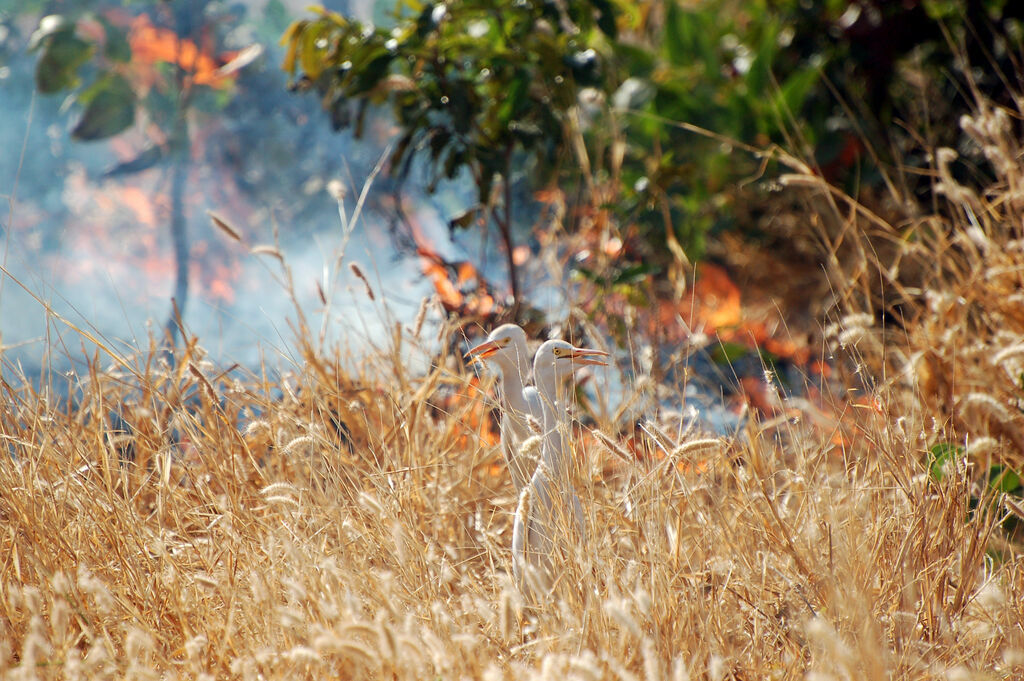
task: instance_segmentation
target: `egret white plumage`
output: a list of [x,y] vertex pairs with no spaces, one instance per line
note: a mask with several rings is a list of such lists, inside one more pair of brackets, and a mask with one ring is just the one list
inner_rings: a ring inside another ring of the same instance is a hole
[[514,324],[504,324],[493,330],[485,341],[467,351],[465,357],[492,362],[498,367],[501,377],[499,400],[501,408],[500,431],[501,448],[506,460],[508,470],[518,494],[527,484],[536,466],[536,462],[523,454],[522,445],[533,434],[528,419],[533,418],[538,424],[542,422],[541,398],[536,389],[526,386],[526,376],[529,366],[527,338],[522,328]]
[[540,346],[534,360],[534,376],[541,403],[542,418],[541,461],[520,497],[513,529],[512,564],[517,583],[526,588],[525,578],[527,570],[536,570],[535,575],[543,583],[551,575],[549,558],[560,528],[576,536],[563,536],[566,544],[585,541],[585,534],[582,507],[572,488],[568,445],[566,438],[568,427],[566,416],[567,402],[558,392],[577,367],[584,365],[606,365],[600,357],[609,354],[602,351],[576,347],[562,340],[550,340]]

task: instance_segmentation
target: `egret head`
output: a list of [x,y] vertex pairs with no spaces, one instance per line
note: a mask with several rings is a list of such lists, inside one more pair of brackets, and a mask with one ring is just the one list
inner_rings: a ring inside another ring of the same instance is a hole
[[489,335],[486,340],[470,349],[463,356],[472,360],[488,360],[518,369],[524,374],[528,363],[528,352],[526,335],[522,328],[514,324],[504,324],[494,329]]
[[539,382],[544,378],[559,381],[571,376],[575,368],[587,365],[595,365],[604,366],[608,363],[602,358],[607,357],[608,353],[603,351],[577,347],[563,340],[549,340],[540,346],[534,360],[534,374]]

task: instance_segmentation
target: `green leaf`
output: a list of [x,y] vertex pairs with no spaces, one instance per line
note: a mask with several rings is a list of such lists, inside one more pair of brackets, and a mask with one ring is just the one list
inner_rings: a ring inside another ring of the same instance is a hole
[[953,462],[964,454],[964,447],[950,443],[937,443],[930,448],[928,454],[928,462],[929,472],[933,480],[940,481],[945,477],[945,470],[947,463]]
[[782,85],[779,92],[775,95],[774,104],[778,114],[782,116],[794,116],[799,118],[805,100],[813,87],[818,81],[819,73],[817,69],[809,67],[791,74]]
[[749,95],[753,97],[762,97],[767,93],[771,80],[773,62],[778,49],[777,39],[778,29],[773,23],[769,23],[765,29],[755,53],[745,80]]
[[615,284],[610,288],[614,293],[624,297],[629,304],[638,307],[649,307],[650,301],[648,294],[642,287],[629,284]]
[[1022,486],[1022,480],[1020,475],[1012,469],[1000,464],[992,466],[989,470],[988,478],[989,482],[989,488],[995,491],[1006,493],[1016,493]]
[[94,49],[92,44],[76,36],[72,31],[62,30],[48,35],[43,39],[44,51],[36,70],[36,84],[41,93],[51,94],[73,87],[78,83],[78,69],[92,57]]
[[387,74],[390,65],[395,55],[382,47],[374,50],[367,56],[364,64],[354,69],[355,75],[351,84],[346,90],[346,95],[351,98],[374,89]]
[[660,268],[654,265],[641,263],[629,266],[621,270],[614,278],[612,284],[634,284],[644,280],[647,276],[658,272]]
[[109,73],[81,95],[81,100],[87,104],[81,118],[71,133],[72,138],[83,141],[100,140],[114,135],[133,125],[135,112],[135,94],[127,80],[119,74]]
[[615,41],[618,37],[615,13],[612,3],[608,0],[592,0],[592,5],[598,12],[596,23],[598,27],[610,40]]
[[711,351],[711,358],[716,364],[723,365],[727,365],[750,354],[751,350],[747,346],[733,342],[722,342]]
[[575,266],[572,271],[575,276],[581,279],[597,283],[604,283],[601,277],[593,270],[582,266]]
[[929,18],[936,21],[948,20],[956,17],[965,10],[960,3],[953,0],[926,0],[922,3]]
[[677,65],[685,63],[692,54],[692,46],[689,42],[689,32],[686,24],[689,13],[684,12],[677,2],[669,0],[665,20],[664,47],[670,62]]
[[529,84],[529,74],[523,70],[519,70],[509,85],[505,96],[498,109],[498,118],[500,123],[503,127],[508,125],[511,120],[515,117],[524,105]]
[[74,33],[75,24],[62,15],[48,15],[41,19],[38,27],[31,36],[27,48],[30,53],[37,50],[47,39],[59,34]]
[[126,63],[130,61],[132,56],[131,50],[127,34],[124,30],[115,26],[101,16],[99,19],[104,28],[105,33],[104,56],[112,61]]
[[678,2],[669,1],[666,16],[664,46],[669,61],[675,66],[690,67],[694,65],[702,66],[705,73],[710,76],[717,71],[718,61],[713,42],[715,33],[712,29],[712,24],[704,13],[682,8]]
[[327,57],[328,51],[330,29],[328,23],[324,20],[319,20],[305,26],[298,38],[299,47],[297,56],[300,66],[305,74],[315,81],[328,63]]
[[637,78],[648,78],[654,69],[655,63],[655,55],[650,51],[637,46],[624,43],[614,43],[613,48],[616,60],[620,63],[624,71]]
[[280,44],[287,47],[285,56],[282,62],[282,70],[291,75],[295,73],[298,56],[301,35],[310,22],[307,20],[302,20],[294,22],[290,25],[283,35]]

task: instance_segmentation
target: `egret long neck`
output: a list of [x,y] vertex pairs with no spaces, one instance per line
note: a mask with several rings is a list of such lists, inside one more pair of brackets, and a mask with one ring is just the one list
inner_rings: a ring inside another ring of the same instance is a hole
[[538,393],[542,396],[543,438],[542,457],[547,468],[555,479],[563,483],[568,481],[569,477],[566,437],[567,419],[564,419],[564,401],[559,399],[558,382],[551,375],[536,376]]
[[505,400],[512,409],[520,415],[529,413],[529,408],[524,395],[524,391],[526,380],[521,367],[512,362],[501,362],[499,365],[502,376],[501,390]]

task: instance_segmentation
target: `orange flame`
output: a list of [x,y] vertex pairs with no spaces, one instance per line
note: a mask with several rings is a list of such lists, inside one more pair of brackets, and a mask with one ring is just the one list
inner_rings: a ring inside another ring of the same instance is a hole
[[[222,74],[217,61],[208,50],[200,48],[191,40],[180,37],[170,29],[154,27],[146,15],[141,15],[132,22],[129,40],[134,62],[140,64],[151,65],[157,62],[176,64],[189,73],[191,82],[215,88],[222,89],[230,85],[231,78]],[[156,72],[148,74],[145,80],[150,83],[155,82]],[[223,56],[230,60],[234,53],[228,53]]]
[[425,260],[423,264],[423,271],[431,280],[433,284],[441,302],[446,308],[453,309],[460,307],[464,299],[463,295],[457,290],[452,282],[448,277],[448,273],[445,267],[438,263]]
[[698,266],[698,277],[692,289],[689,301],[683,303],[682,314],[690,316],[689,325],[693,328],[695,322],[702,322],[712,330],[738,326],[742,320],[741,307],[741,296],[739,288],[729,277],[725,270],[717,265],[703,263]]
[[454,438],[458,448],[463,449],[478,444],[483,447],[494,447],[500,443],[500,435],[496,429],[489,409],[483,400],[479,399],[480,389],[480,379],[473,375],[469,380],[468,390],[451,393],[443,398],[441,405],[445,413],[458,413],[460,418],[449,420],[449,435]]
[[[60,249],[49,250],[41,255],[65,283],[74,284],[108,278],[114,281],[132,281],[122,290],[127,302],[145,302],[165,289],[175,278],[174,256],[166,242],[165,223],[170,207],[167,195],[152,195],[144,180],[131,181],[119,186],[111,186],[102,193],[89,191],[87,175],[77,171],[66,179],[65,188],[72,200],[76,228],[68,231]],[[236,297],[234,286],[244,273],[242,264],[221,241],[194,237],[189,244],[189,277],[195,292],[210,301],[232,304]]]
[[[457,311],[463,314],[485,316],[493,312],[497,302],[486,290],[486,282],[476,267],[468,261],[453,263],[446,262],[433,247],[429,238],[416,218],[414,211],[407,211],[407,223],[421,261],[422,273],[431,280],[440,301],[447,310]],[[474,284],[476,291],[467,293],[466,289],[472,289]]]

